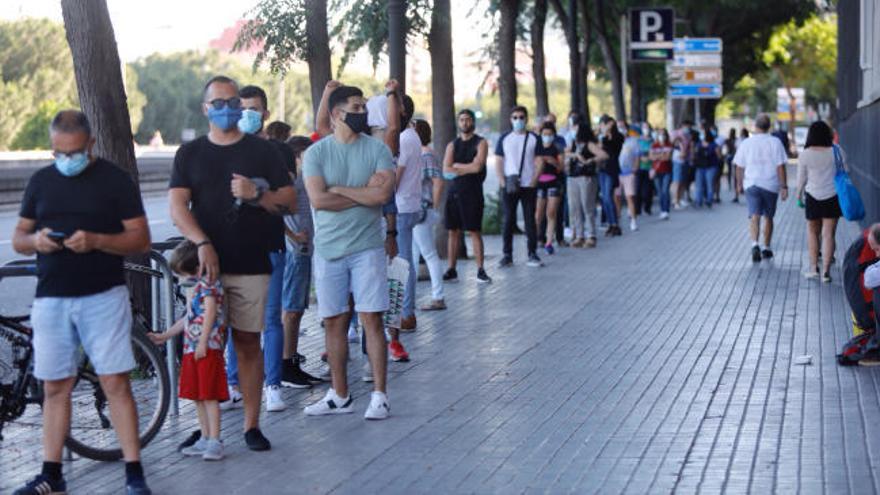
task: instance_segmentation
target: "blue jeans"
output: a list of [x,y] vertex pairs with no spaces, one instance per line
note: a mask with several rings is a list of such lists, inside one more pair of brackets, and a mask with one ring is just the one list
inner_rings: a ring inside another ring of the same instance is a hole
[[714,196],[714,179],[717,172],[717,167],[701,167],[696,169],[696,193],[697,191],[696,204],[701,205],[711,206]]
[[654,181],[655,187],[659,195],[660,207],[661,211],[668,213],[670,210],[671,203],[670,192],[670,186],[672,177],[672,173],[665,173],[661,174],[656,174]]
[[[281,319],[281,306],[286,258],[285,251],[269,252],[272,270],[265,310],[265,328],[262,335],[264,360],[265,385],[280,385],[282,363],[283,359],[283,327]],[[226,355],[227,381],[230,386],[238,385],[238,364],[232,338],[227,338]]]
[[606,173],[602,172],[599,175],[599,180],[602,202],[602,209],[609,226],[617,226],[618,224],[617,214],[613,198],[615,183],[615,177]]
[[413,253],[412,249],[413,239],[413,230],[418,221],[420,214],[417,212],[413,213],[398,213],[396,218],[398,235],[397,234],[398,256],[409,262],[409,273],[405,289],[402,316],[406,318],[414,315],[416,282],[416,264],[419,260],[413,260]]

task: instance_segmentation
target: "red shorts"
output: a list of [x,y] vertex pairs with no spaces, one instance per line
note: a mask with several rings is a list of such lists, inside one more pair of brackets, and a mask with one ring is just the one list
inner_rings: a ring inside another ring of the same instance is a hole
[[202,401],[207,400],[225,401],[229,399],[224,357],[222,351],[209,349],[205,357],[199,360],[195,360],[194,353],[187,353],[183,355],[181,366],[179,386],[179,398]]

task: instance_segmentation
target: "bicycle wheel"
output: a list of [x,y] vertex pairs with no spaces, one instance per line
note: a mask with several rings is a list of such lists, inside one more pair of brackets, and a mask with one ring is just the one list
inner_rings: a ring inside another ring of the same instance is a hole
[[[121,459],[123,454],[112,426],[109,404],[100,386],[97,376],[87,359],[79,368],[78,378],[72,394],[71,429],[65,444],[72,451],[84,457],[97,460],[112,461]],[[137,408],[140,443],[143,449],[160,430],[166,416],[170,401],[170,381],[163,355],[155,345],[151,343],[136,321],[132,333],[132,342],[136,365],[129,375],[133,397]]]

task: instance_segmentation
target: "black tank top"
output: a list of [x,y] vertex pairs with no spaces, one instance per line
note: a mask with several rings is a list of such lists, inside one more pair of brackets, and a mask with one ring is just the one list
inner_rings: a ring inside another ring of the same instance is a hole
[[[477,155],[479,145],[483,138],[476,134],[470,139],[465,141],[458,137],[453,142],[453,163],[471,163]],[[484,166],[481,172],[476,174],[468,174],[456,177],[452,182],[450,191],[455,192],[469,191],[478,190],[482,195],[482,184],[486,177],[486,168]]]

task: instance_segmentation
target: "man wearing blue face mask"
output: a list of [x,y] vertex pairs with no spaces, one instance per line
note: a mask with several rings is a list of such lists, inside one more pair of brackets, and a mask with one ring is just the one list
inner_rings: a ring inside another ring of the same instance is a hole
[[528,115],[526,107],[518,106],[512,109],[510,116],[513,130],[501,136],[495,148],[496,172],[503,191],[503,198],[505,217],[503,229],[503,249],[504,255],[500,262],[500,267],[507,267],[513,265],[513,232],[517,217],[517,207],[521,202],[522,206],[527,239],[528,259],[527,266],[538,267],[543,265],[536,252],[537,246],[537,230],[535,222],[535,212],[537,196],[536,188],[538,177],[535,165],[535,151],[539,138],[525,128]]
[[[227,315],[238,363],[239,381],[244,408],[244,436],[248,447],[254,451],[268,450],[271,446],[258,427],[263,377],[263,356],[260,346],[260,335],[264,327],[268,290],[272,267],[270,239],[277,235],[277,219],[272,215],[283,215],[295,209],[295,193],[278,149],[267,141],[242,132],[238,126],[242,116],[242,103],[236,82],[224,76],[216,76],[207,83],[204,90],[204,110],[209,121],[209,133],[180,147],[175,157],[169,189],[170,216],[182,234],[197,245],[200,263],[199,274],[211,282],[220,277],[226,291]],[[262,178],[262,184],[249,178]]]
[[14,250],[25,255],[37,254],[38,282],[31,316],[34,350],[34,375],[44,381],[43,434],[44,460],[42,474],[14,493],[24,495],[67,491],[61,470],[62,447],[69,430],[71,392],[75,383],[80,349],[84,350],[99,376],[102,388],[109,402],[112,424],[117,433],[126,463],[126,490],[128,494],[149,494],[141,466],[136,406],[131,395],[128,373],[135,365],[130,339],[132,317],[123,269],[123,256],[149,252],[150,234],[139,191],[127,173],[110,162],[92,155],[94,140],[88,120],[81,111],[67,110],[57,113],[50,126],[50,136],[56,163],[35,172],[27,186],[13,240]]

